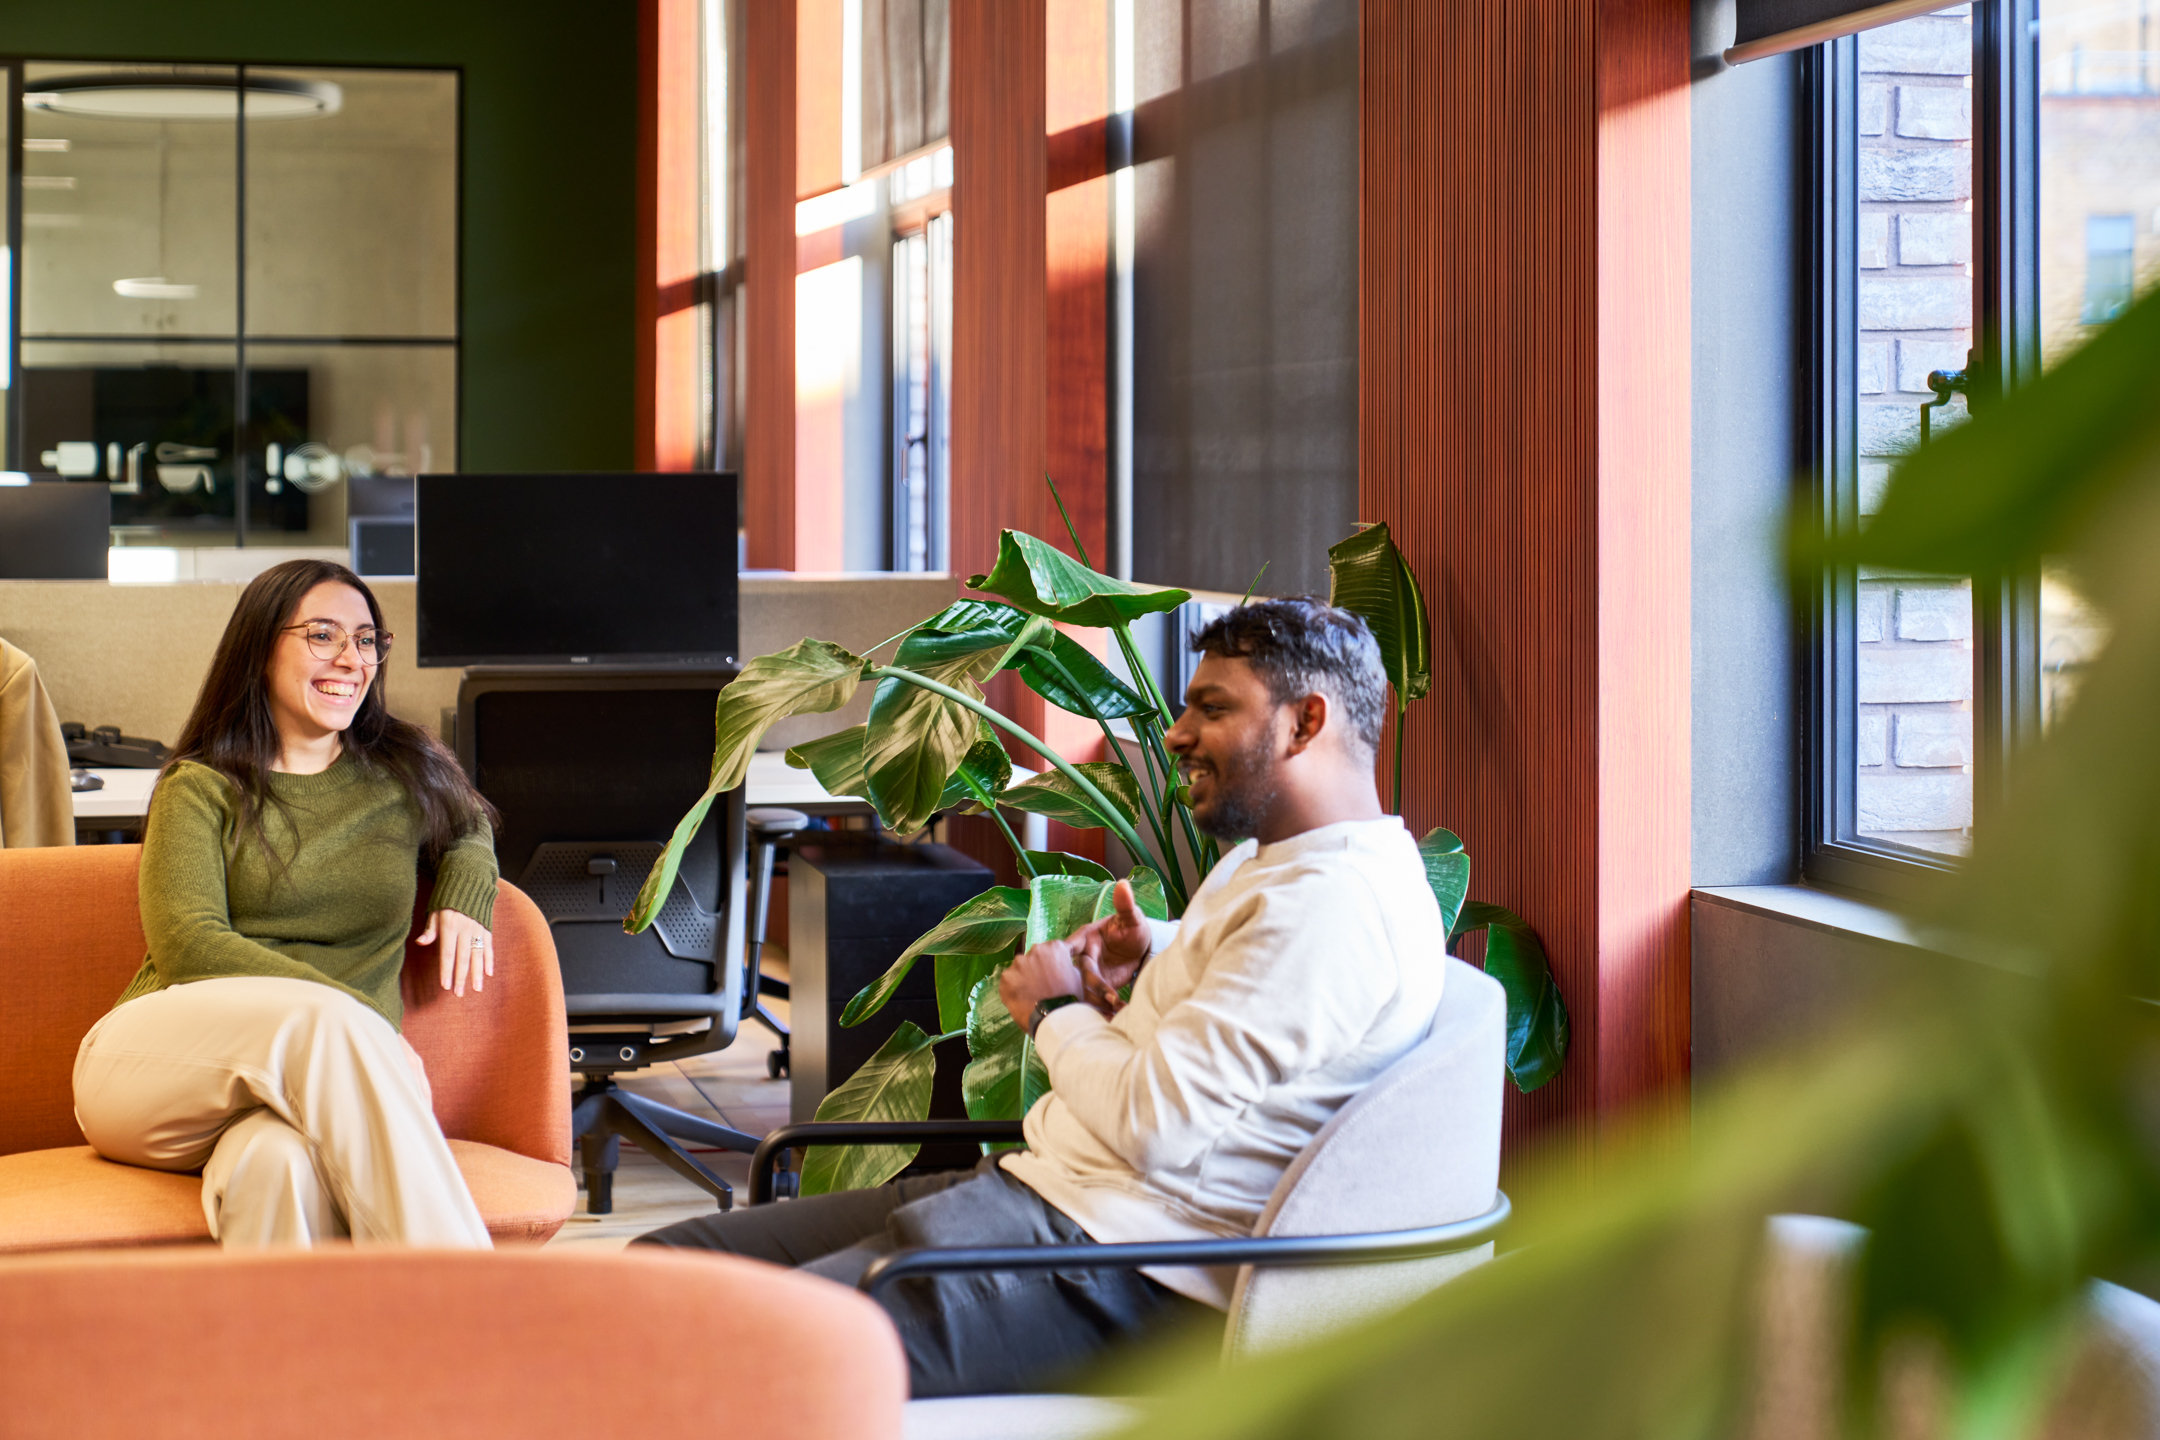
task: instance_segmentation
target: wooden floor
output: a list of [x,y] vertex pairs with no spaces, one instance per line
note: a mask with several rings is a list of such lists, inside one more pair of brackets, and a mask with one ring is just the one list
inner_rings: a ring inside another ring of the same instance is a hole
[[[754,1021],[743,1024],[727,1049],[617,1077],[623,1089],[759,1137],[789,1122],[789,1083],[767,1079],[766,1056],[777,1043],[770,1032]],[[613,1188],[613,1210],[603,1217],[587,1214],[581,1188],[579,1210],[549,1244],[554,1247],[579,1246],[618,1249],[637,1236],[676,1221],[716,1212],[716,1203],[709,1195],[630,1144],[624,1142]],[[747,1156],[723,1152],[703,1152],[691,1146],[696,1157],[735,1186],[737,1205],[747,1202]],[[786,1002],[769,1002],[784,1021]]]

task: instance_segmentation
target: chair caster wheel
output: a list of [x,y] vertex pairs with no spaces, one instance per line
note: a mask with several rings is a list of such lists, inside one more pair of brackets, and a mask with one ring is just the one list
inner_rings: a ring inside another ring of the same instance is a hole
[[785,1050],[775,1049],[768,1052],[766,1066],[769,1079],[778,1080],[789,1074],[789,1057]]
[[797,1198],[799,1191],[799,1177],[797,1172],[786,1170],[776,1172],[773,1178],[773,1195],[775,1200]]

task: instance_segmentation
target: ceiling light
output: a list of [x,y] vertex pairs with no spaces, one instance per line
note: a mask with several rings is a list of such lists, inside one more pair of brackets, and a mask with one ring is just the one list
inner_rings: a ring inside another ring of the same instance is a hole
[[[236,114],[237,85],[208,77],[99,73],[32,81],[25,88],[23,103],[26,109],[89,118],[160,121],[232,121]],[[246,83],[246,119],[259,120],[312,118],[336,113],[342,106],[342,89],[333,83],[251,75]]]
[[24,150],[29,153],[67,153],[71,147],[71,141],[66,138],[54,138],[26,137],[23,142]]
[[154,277],[128,278],[114,281],[112,288],[117,295],[133,299],[179,300],[196,299],[199,294],[199,287],[193,284],[170,282],[163,276]]
[[24,175],[21,180],[22,187],[26,190],[74,190],[77,185],[77,176]]

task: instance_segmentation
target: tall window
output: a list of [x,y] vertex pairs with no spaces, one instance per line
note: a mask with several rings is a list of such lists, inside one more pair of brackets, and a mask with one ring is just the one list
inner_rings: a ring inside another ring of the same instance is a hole
[[[952,215],[947,211],[925,219],[920,228],[893,241],[892,378],[893,447],[893,570],[916,572],[944,570],[948,527],[945,508],[949,487],[949,370],[952,332]],[[895,188],[913,189],[904,176],[895,181]]]
[[[1928,404],[1931,432],[1964,418],[1964,395],[1935,406],[1930,374],[1964,371],[1973,338],[1973,161],[1971,20],[1961,5],[1951,14],[1922,17],[1862,33],[1858,38],[1857,390],[1860,514],[1871,514],[1893,462],[1919,444],[1921,408]],[[1944,854],[1963,853],[1972,823],[1973,624],[1970,580],[1865,570],[1855,577],[1856,746],[1853,832],[1865,841]]]
[[[2070,349],[2117,314],[2160,272],[2160,64],[2141,8],[2107,0],[1980,0],[1864,32],[1819,48],[1810,60],[1817,105],[1817,510],[1826,525],[1866,524],[1897,461]],[[2023,745],[2060,711],[2105,635],[2078,597],[2074,577],[2045,562],[2024,573],[1959,578],[1865,569],[1825,576],[1815,599],[1809,875],[1866,889],[1896,885],[1900,870],[1941,866],[1965,852]]]

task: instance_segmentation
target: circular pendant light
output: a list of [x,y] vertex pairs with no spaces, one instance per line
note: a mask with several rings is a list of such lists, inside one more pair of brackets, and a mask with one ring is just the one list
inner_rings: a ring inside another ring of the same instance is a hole
[[[96,72],[34,81],[24,86],[24,108],[75,117],[166,122],[235,120],[239,86],[210,78]],[[314,118],[337,113],[342,104],[342,89],[332,82],[250,76],[246,82],[246,118],[251,121]]]

